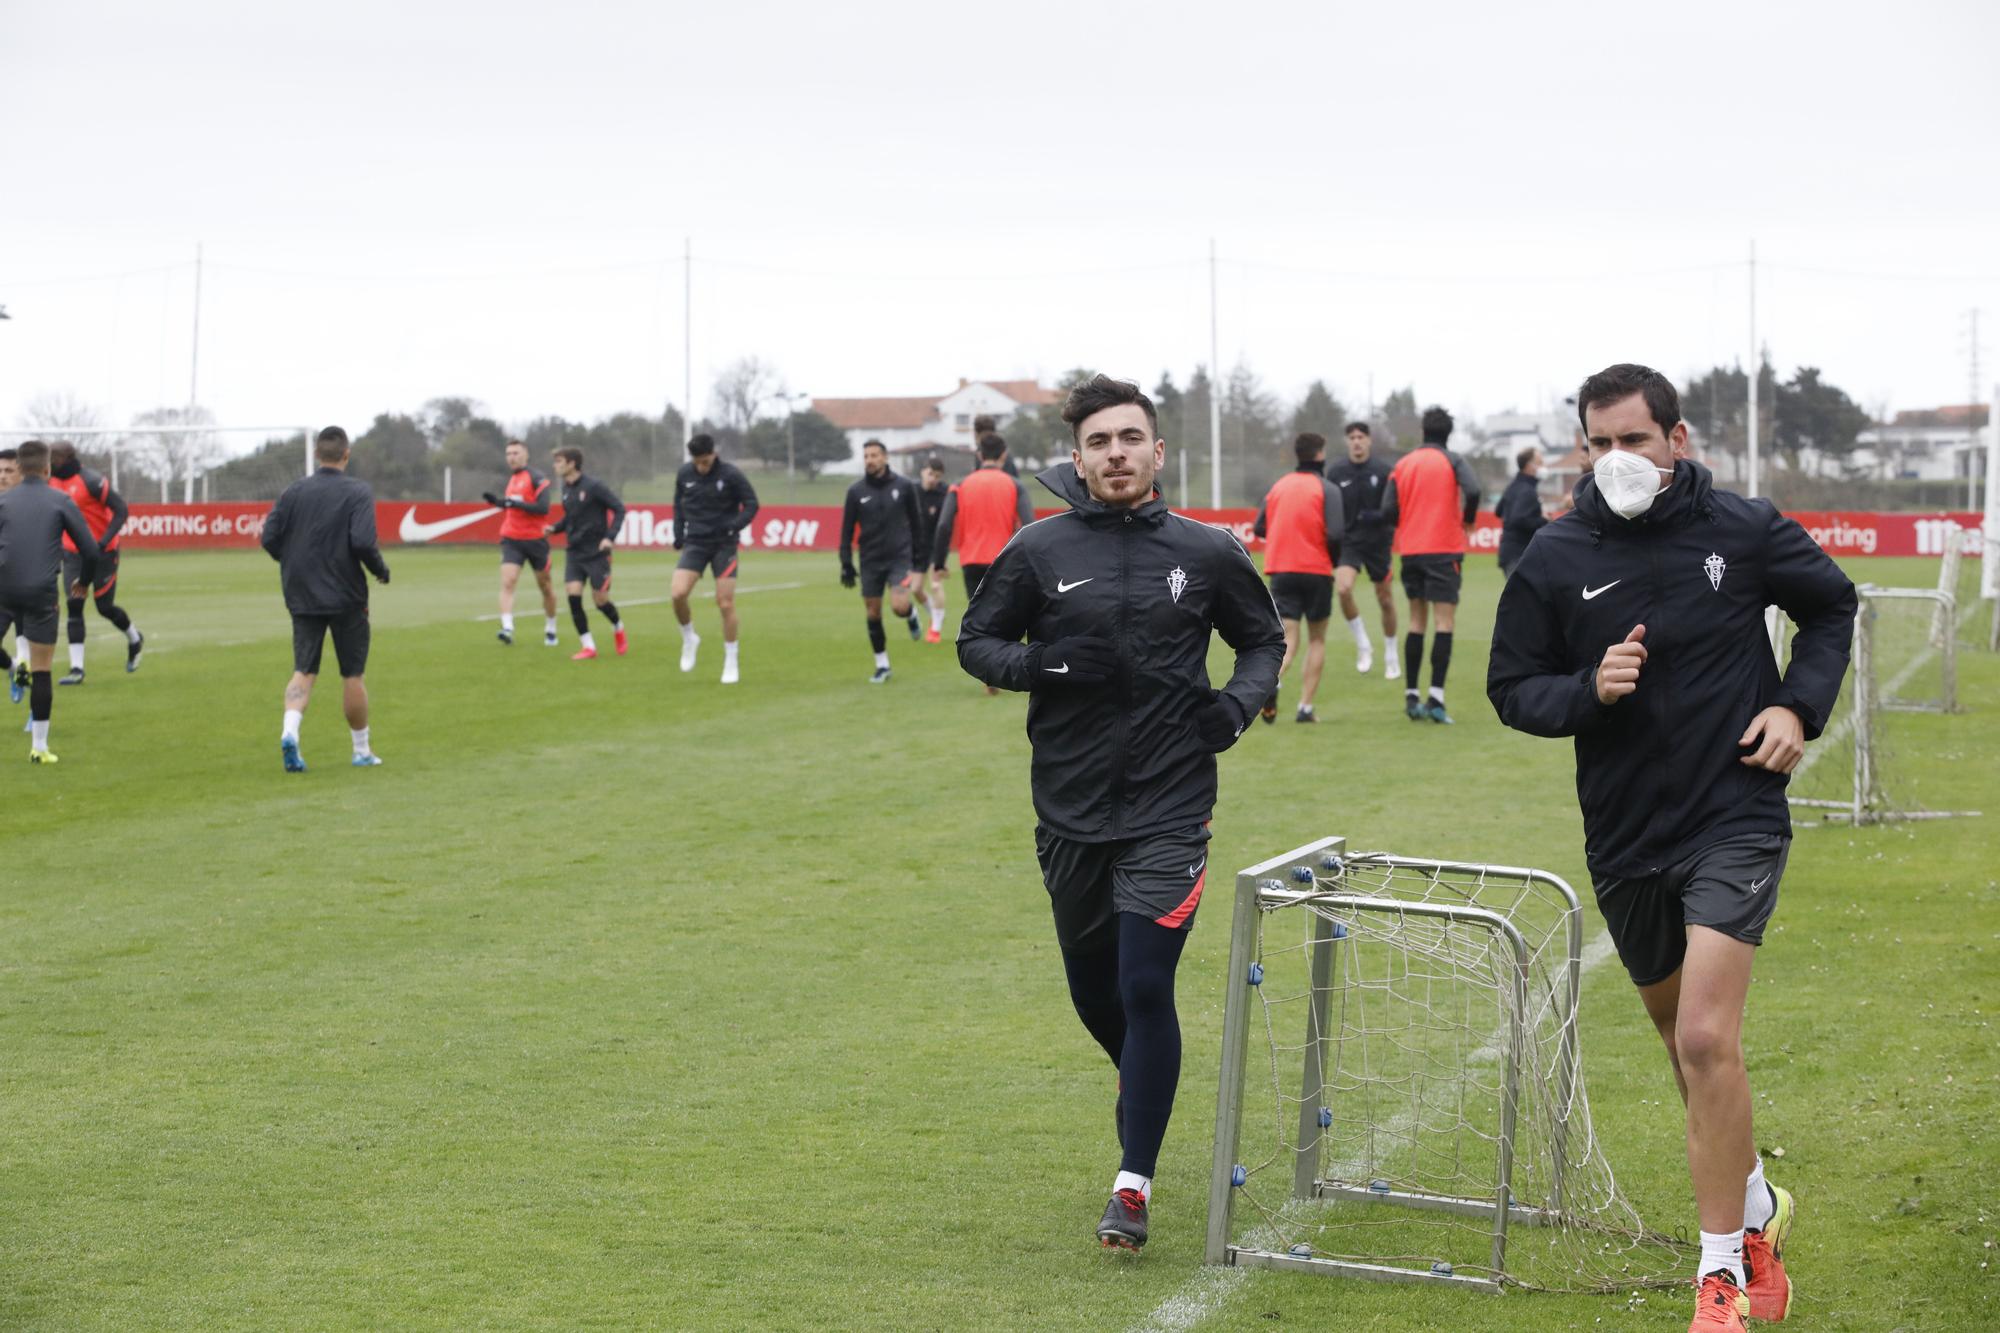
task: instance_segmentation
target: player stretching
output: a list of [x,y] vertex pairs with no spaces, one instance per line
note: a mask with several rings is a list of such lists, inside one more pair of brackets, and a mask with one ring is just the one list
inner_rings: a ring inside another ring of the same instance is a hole
[[[1120,1090],[1114,1113],[1123,1155],[1097,1234],[1103,1244],[1137,1250],[1147,1239],[1151,1180],[1174,1104],[1182,1049],[1174,995],[1175,970],[1204,889],[1217,770],[1214,755],[1232,745],[1275,684],[1284,649],[1284,631],[1253,561],[1227,532],[1170,513],[1153,482],[1165,456],[1153,404],[1136,386],[1100,375],[1072,391],[1062,411],[1076,439],[1071,461],[1046,469],[1040,480],[1069,506],[1064,513],[1024,528],[996,555],[962,621],[957,650],[965,670],[995,687],[1031,691],[1028,718],[1037,849],[1075,1012],[1118,1069]],[[1213,630],[1236,652],[1234,675],[1220,693],[1210,688],[1206,660]]]
[[945,575],[943,569],[931,567],[930,557],[934,548],[943,508],[949,496],[943,463],[932,456],[921,467],[918,497],[921,522],[917,545],[920,573],[927,576],[927,596],[920,579],[918,597],[928,605],[930,625],[924,640],[932,644],[940,643],[946,611]]
[[[1753,960],[1779,892],[1791,837],[1786,780],[1833,711],[1847,665],[1857,600],[1852,583],[1801,527],[1769,504],[1715,489],[1708,470],[1685,458],[1687,433],[1674,386],[1655,370],[1616,364],[1586,380],[1576,398],[1595,470],[1577,486],[1575,509],[1538,533],[1505,586],[1498,606],[1487,693],[1505,724],[1537,736],[1573,736],[1590,874],[1612,941],[1665,1045],[1685,1109],[1687,1153],[1702,1235],[1694,1330],[1741,1332],[1744,1318],[1783,1319],[1791,1289],[1780,1259],[1795,1210],[1789,1193],[1766,1183],[1752,1135],[1752,1101],[1740,1042]],[[1763,613],[1776,603],[1798,626],[1784,677],[1774,664]]]
[[513,611],[516,587],[524,564],[533,570],[541,595],[545,614],[544,646],[553,647],[558,643],[557,610],[549,563],[549,545],[543,520],[551,510],[549,478],[529,465],[527,445],[517,440],[508,442],[504,451],[509,474],[503,494],[483,493],[484,501],[503,510],[500,531],[501,571],[499,602],[501,625],[497,638],[504,645],[512,646],[515,630]]
[[[30,684],[26,644],[13,618],[4,605],[0,605],[0,674],[6,675],[11,703],[20,704]],[[0,494],[4,494],[18,484],[20,477],[16,450],[12,448],[0,449]],[[9,656],[5,648],[5,638],[11,628],[16,632],[16,648],[20,656],[18,662]]]
[[300,749],[300,730],[321,664],[325,638],[331,633],[343,689],[343,709],[351,734],[353,767],[372,767],[382,763],[370,746],[368,697],[364,677],[371,639],[365,569],[381,583],[388,584],[391,573],[379,550],[372,490],[363,480],[346,475],[350,441],[343,429],[329,425],[315,439],[316,473],[289,485],[265,520],[260,544],[280,565],[284,599],[293,624],[294,672],[286,688],[281,750],[285,772],[306,772]]
[[686,446],[691,459],[677,473],[673,519],[673,546],[681,552],[671,584],[672,603],[683,641],[679,665],[682,672],[694,670],[700,637],[693,629],[690,597],[704,570],[712,570],[724,639],[724,663],[720,683],[729,685],[739,681],[738,640],[739,624],[735,601],[739,565],[738,546],[741,532],[749,527],[760,507],[751,483],[737,467],[718,458],[712,436],[697,433]]
[[596,606],[613,627],[616,653],[626,655],[629,641],[610,593],[612,578],[612,551],[626,512],[624,504],[606,484],[582,473],[584,455],[579,448],[565,447],[555,450],[551,461],[562,485],[563,519],[544,528],[544,536],[566,533],[564,577],[566,596],[581,646],[571,660],[592,660],[598,655],[582,600],[583,587],[588,581]]
[[64,587],[69,590],[67,601],[67,632],[71,670],[57,682],[60,686],[79,685],[84,682],[85,638],[84,599],[80,584],[89,587],[98,613],[127,637],[126,672],[135,672],[140,664],[145,637],[133,626],[128,614],[115,603],[115,587],[119,571],[118,541],[128,516],[127,504],[104,476],[81,466],[73,443],[59,441],[50,446],[50,486],[68,494],[86,520],[101,552],[94,580],[84,585],[74,545],[65,539]]
[[[1027,489],[1008,470],[1008,452],[1004,438],[990,431],[979,438],[980,466],[968,477],[950,488],[939,518],[930,558],[933,575],[942,581],[953,542],[957,540],[963,583],[969,605],[992,561],[1017,531],[1034,520]],[[999,689],[988,684],[988,695],[998,695]]]
[[20,482],[0,495],[0,613],[17,625],[19,638],[25,640],[29,675],[31,764],[55,764],[58,758],[47,748],[53,697],[51,671],[57,618],[56,587],[72,554],[78,575],[62,586],[70,599],[80,598],[96,573],[100,552],[82,515],[65,493],[49,484],[51,448],[41,441],[27,441],[15,450]]
[[[1258,512],[1253,531],[1266,542],[1264,568],[1284,630],[1287,645],[1279,674],[1280,683],[1299,647],[1299,624],[1303,624],[1307,641],[1302,676],[1302,695],[1295,722],[1314,723],[1314,700],[1324,664],[1326,627],[1331,614],[1334,563],[1341,546],[1345,508],[1338,489],[1324,476],[1326,439],[1315,432],[1304,432],[1295,440],[1296,469],[1272,486]],[[1279,697],[1276,686],[1261,710],[1265,723],[1274,723]]]
[[[1456,605],[1459,599],[1466,539],[1475,517],[1479,491],[1468,465],[1446,448],[1454,423],[1449,413],[1434,405],[1422,417],[1423,444],[1395,464],[1384,492],[1383,515],[1395,525],[1395,544],[1402,557],[1401,576],[1410,612],[1410,631],[1405,640],[1406,716],[1448,725],[1453,722],[1445,707],[1445,682],[1452,653]],[[1433,612],[1435,617],[1429,702],[1424,703],[1417,686],[1423,655],[1424,632]]]
[[851,588],[858,582],[851,549],[858,544],[860,557],[860,587],[875,666],[869,683],[884,684],[892,675],[882,620],[882,595],[888,588],[894,613],[906,622],[912,639],[920,637],[921,625],[912,607],[909,588],[923,564],[916,543],[923,524],[915,485],[890,470],[885,446],[878,440],[868,440],[863,447],[864,474],[851,485],[846,495],[839,540],[841,586]]
[[1391,465],[1372,457],[1372,434],[1368,423],[1356,422],[1345,426],[1346,459],[1331,466],[1327,475],[1342,493],[1345,527],[1335,566],[1335,585],[1343,617],[1357,645],[1356,670],[1366,675],[1373,667],[1372,647],[1353,592],[1357,572],[1366,571],[1380,608],[1384,648],[1385,678],[1394,679],[1401,675],[1397,646],[1397,616],[1390,578],[1393,531],[1382,512]]

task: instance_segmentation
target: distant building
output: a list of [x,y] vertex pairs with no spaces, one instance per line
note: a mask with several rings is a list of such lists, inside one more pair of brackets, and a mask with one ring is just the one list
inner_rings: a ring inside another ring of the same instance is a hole
[[[827,472],[859,473],[862,445],[869,439],[880,439],[895,459],[936,453],[957,463],[954,471],[967,471],[976,446],[971,427],[976,415],[994,415],[1004,436],[1007,422],[1022,410],[1059,402],[1062,394],[1030,380],[981,381],[961,379],[956,389],[942,396],[813,399],[812,409],[831,420],[847,434],[851,452],[849,462],[827,468]],[[916,465],[898,462],[898,470],[909,471]]]
[[1890,422],[1878,424],[1860,433],[1850,466],[1858,473],[1874,478],[1937,481],[1963,480],[1982,475],[1983,431],[1988,422],[1989,408],[1984,403],[1899,411]]

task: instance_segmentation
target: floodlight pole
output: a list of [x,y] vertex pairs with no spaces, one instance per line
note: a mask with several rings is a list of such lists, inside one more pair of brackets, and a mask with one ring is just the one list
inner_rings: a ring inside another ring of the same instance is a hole
[[1209,405],[1211,456],[1211,475],[1210,496],[1211,508],[1221,509],[1220,399],[1222,384],[1219,363],[1219,347],[1217,301],[1217,264],[1215,239],[1210,237],[1211,332],[1210,401]]
[[1748,434],[1747,457],[1748,462],[1747,497],[1756,498],[1759,494],[1759,480],[1758,397],[1761,363],[1758,350],[1756,327],[1756,245],[1753,237],[1749,244],[1749,263],[1748,267],[1749,357],[1747,415]]
[[693,438],[695,422],[692,394],[692,346],[691,303],[692,299],[691,236],[685,236],[684,242],[684,445]]
[[1987,443],[1981,581],[1981,594],[1991,605],[1988,650],[2000,649],[2000,381],[1996,381],[1989,411]]

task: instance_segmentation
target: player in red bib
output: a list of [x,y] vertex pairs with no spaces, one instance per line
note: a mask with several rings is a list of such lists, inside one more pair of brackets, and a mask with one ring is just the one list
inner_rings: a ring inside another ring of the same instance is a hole
[[[1410,631],[1405,640],[1406,715],[1412,720],[1449,724],[1444,687],[1452,652],[1456,605],[1460,596],[1462,565],[1479,498],[1479,486],[1466,463],[1446,447],[1455,423],[1450,413],[1434,405],[1422,417],[1423,444],[1396,463],[1387,484],[1382,513],[1394,525],[1396,550],[1401,555],[1401,577],[1410,608]],[[1417,690],[1426,626],[1435,614],[1430,691],[1427,704]]]
[[[119,538],[128,516],[127,504],[104,476],[81,466],[73,442],[56,442],[50,449],[50,486],[68,495],[78,508],[101,550],[91,591],[98,613],[127,637],[126,672],[134,672],[140,667],[144,637],[115,599],[119,568]],[[83,565],[73,543],[65,535],[64,582],[67,596],[67,633],[71,669],[56,684],[68,686],[84,683],[85,638],[84,599],[78,585]]]
[[557,607],[549,565],[550,544],[543,530],[551,506],[549,477],[528,465],[528,449],[522,441],[509,441],[504,452],[510,475],[501,494],[483,493],[485,502],[501,509],[501,578],[499,600],[501,627],[497,636],[502,645],[512,645],[514,636],[513,607],[516,587],[524,564],[533,570],[542,598],[545,616],[544,647],[554,647],[558,641]]
[[[1007,444],[1001,436],[989,429],[978,437],[979,468],[949,490],[934,528],[930,561],[934,578],[943,578],[955,536],[969,605],[990,565],[1018,529],[1033,521],[1033,508],[1025,487],[1008,470]],[[988,695],[997,695],[1000,690],[988,684]],[[983,416],[974,426],[987,421]]]

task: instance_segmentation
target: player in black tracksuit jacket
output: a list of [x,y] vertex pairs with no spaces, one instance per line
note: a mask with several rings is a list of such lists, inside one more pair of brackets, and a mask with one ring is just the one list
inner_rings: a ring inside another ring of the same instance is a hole
[[911,602],[912,576],[921,577],[927,552],[918,550],[923,524],[917,484],[890,470],[886,449],[879,441],[870,440],[863,447],[864,474],[846,492],[838,545],[842,587],[854,587],[858,580],[852,549],[859,546],[859,583],[875,666],[870,683],[883,684],[891,677],[882,618],[882,599],[886,588],[895,614],[904,621],[913,640],[923,633]]
[[74,545],[78,571],[76,582],[60,591],[79,595],[92,584],[101,554],[79,509],[68,495],[49,484],[48,446],[36,440],[18,450],[20,482],[0,494],[0,625],[11,619],[26,646],[24,667],[29,671],[31,762],[45,764],[57,762],[46,746],[53,699],[51,664],[58,620],[57,593],[65,565],[64,536]]
[[581,595],[586,582],[591,586],[594,604],[613,626],[615,651],[622,656],[628,651],[627,633],[611,595],[613,549],[626,515],[626,506],[607,484],[582,472],[584,459],[581,449],[566,446],[553,452],[554,469],[562,486],[562,519],[545,527],[546,535],[566,534],[564,577],[566,596],[581,646],[571,660],[593,660],[597,655]]
[[[1503,590],[1492,640],[1487,694],[1505,724],[1534,735],[1573,738],[1588,870],[1612,940],[1666,1046],[1687,1108],[1687,1148],[1702,1236],[1700,1310],[1736,1303],[1757,1319],[1781,1319],[1791,1294],[1779,1253],[1791,1218],[1791,1196],[1766,1183],[1755,1151],[1741,1033],[1753,959],[1774,905],[1791,840],[1786,785],[1808,741],[1828,726],[1847,666],[1857,600],[1853,584],[1802,528],[1769,503],[1715,489],[1709,470],[1685,458],[1686,432],[1672,385],[1650,368],[1621,364],[1590,378],[1578,395],[1595,472],[1578,485],[1574,510],[1537,531]],[[1790,662],[1781,676],[1766,632],[1765,607],[1776,604],[1797,624]]]
[[[1027,716],[1037,848],[1076,1012],[1120,1071],[1121,1170],[1098,1234],[1106,1244],[1144,1244],[1146,1195],[1173,1104],[1179,1065],[1179,1027],[1173,1004],[1173,974],[1207,876],[1208,828],[1216,795],[1218,752],[1229,747],[1275,686],[1285,643],[1278,613],[1254,563],[1231,533],[1172,513],[1151,485],[1163,453],[1151,404],[1137,389],[1100,376],[1074,391],[1063,413],[1078,433],[1075,461],[1046,469],[1039,480],[1067,504],[1067,511],[1019,529],[993,561],[963,617],[957,648],[964,669],[990,686],[1031,692]],[[1219,692],[1211,688],[1206,659],[1213,632],[1236,651],[1235,672]]]

